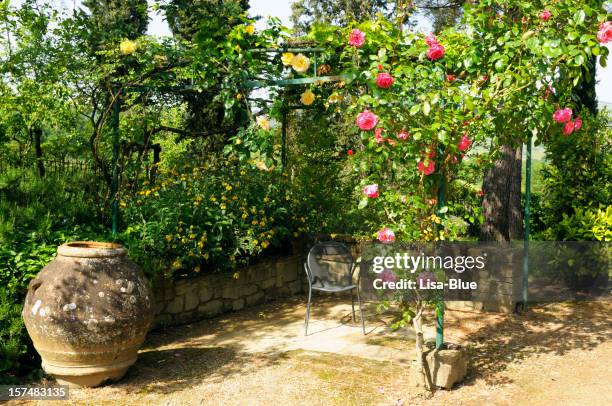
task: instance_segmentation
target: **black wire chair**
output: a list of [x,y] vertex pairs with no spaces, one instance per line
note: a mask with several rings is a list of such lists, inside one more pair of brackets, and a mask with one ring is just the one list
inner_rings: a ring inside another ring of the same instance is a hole
[[312,247],[308,254],[304,267],[309,285],[307,309],[305,320],[305,334],[307,336],[312,294],[312,290],[333,293],[351,291],[352,313],[353,322],[355,322],[355,308],[354,291],[356,290],[360,313],[363,333],[365,335],[365,325],[359,291],[360,272],[358,273],[357,284],[353,284],[353,275],[358,263],[354,261],[350,251],[345,245],[337,242],[325,242],[319,243]]

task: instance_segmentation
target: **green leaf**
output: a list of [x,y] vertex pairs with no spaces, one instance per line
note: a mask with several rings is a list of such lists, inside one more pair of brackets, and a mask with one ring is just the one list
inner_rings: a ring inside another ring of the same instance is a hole
[[584,10],[580,9],[575,13],[573,18],[576,25],[579,25],[583,23],[585,19],[586,15]]
[[358,205],[358,209],[364,209],[368,204],[369,200],[366,196],[365,198],[361,199]]
[[422,110],[423,112],[426,116],[430,114],[431,108],[430,103],[427,101],[425,101],[422,106]]
[[413,116],[419,112],[421,108],[421,106],[419,105],[415,105],[413,106],[412,106],[409,112],[411,116]]

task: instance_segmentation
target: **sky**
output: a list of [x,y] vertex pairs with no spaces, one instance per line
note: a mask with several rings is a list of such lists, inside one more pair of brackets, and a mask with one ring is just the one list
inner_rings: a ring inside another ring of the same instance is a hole
[[[291,5],[292,1],[288,0],[250,0],[251,10],[251,15],[258,15],[265,18],[257,22],[256,27],[260,28],[264,24],[263,20],[268,16],[274,16],[280,18],[284,25],[290,26]],[[598,66],[597,73],[597,82],[596,90],[599,101],[612,104],[612,56],[609,62],[609,66],[605,68]],[[167,24],[163,19],[163,15],[150,12],[151,21],[149,22],[148,35],[167,36],[171,34]],[[81,0],[57,0],[68,8],[79,7],[81,4]],[[427,29],[427,24],[423,22],[418,25],[417,29]],[[20,4],[23,0],[13,0],[10,4]],[[154,2],[149,0],[149,4]],[[610,43],[607,48],[611,48]]]

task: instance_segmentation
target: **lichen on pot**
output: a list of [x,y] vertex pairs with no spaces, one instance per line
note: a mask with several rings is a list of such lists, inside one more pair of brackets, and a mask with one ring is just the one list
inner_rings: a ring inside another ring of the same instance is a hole
[[57,255],[30,283],[23,312],[26,327],[43,361],[43,369],[48,373],[55,376],[59,382],[81,386],[97,386],[108,380],[119,380],[136,360],[138,350],[144,340],[153,318],[152,291],[141,270],[127,256],[126,250],[120,244],[78,241],[62,245],[58,249]]

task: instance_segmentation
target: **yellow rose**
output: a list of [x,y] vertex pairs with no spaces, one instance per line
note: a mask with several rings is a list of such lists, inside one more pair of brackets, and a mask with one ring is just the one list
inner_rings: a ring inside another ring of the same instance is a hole
[[253,35],[255,31],[255,27],[253,25],[250,25],[246,26],[245,30],[249,35]]
[[342,95],[335,93],[333,93],[333,94],[329,96],[328,101],[331,104],[340,102],[344,99]]
[[261,161],[257,161],[255,164],[256,168],[263,171],[268,171],[270,170],[267,166],[265,162]]
[[300,53],[292,58],[291,64],[294,70],[299,73],[303,73],[307,71],[308,70],[310,65],[310,61],[309,58],[304,55]]
[[281,60],[284,66],[290,66],[295,55],[293,53],[289,52],[282,54]]
[[307,106],[311,105],[315,100],[315,96],[313,92],[309,89],[308,89],[302,93],[300,99],[301,103]]
[[136,51],[137,47],[137,44],[133,41],[129,40],[125,40],[120,43],[120,44],[119,48],[122,55],[128,55],[132,54]]
[[268,131],[270,128],[270,123],[268,119],[264,116],[259,116],[256,118],[258,126],[261,128],[266,131]]

